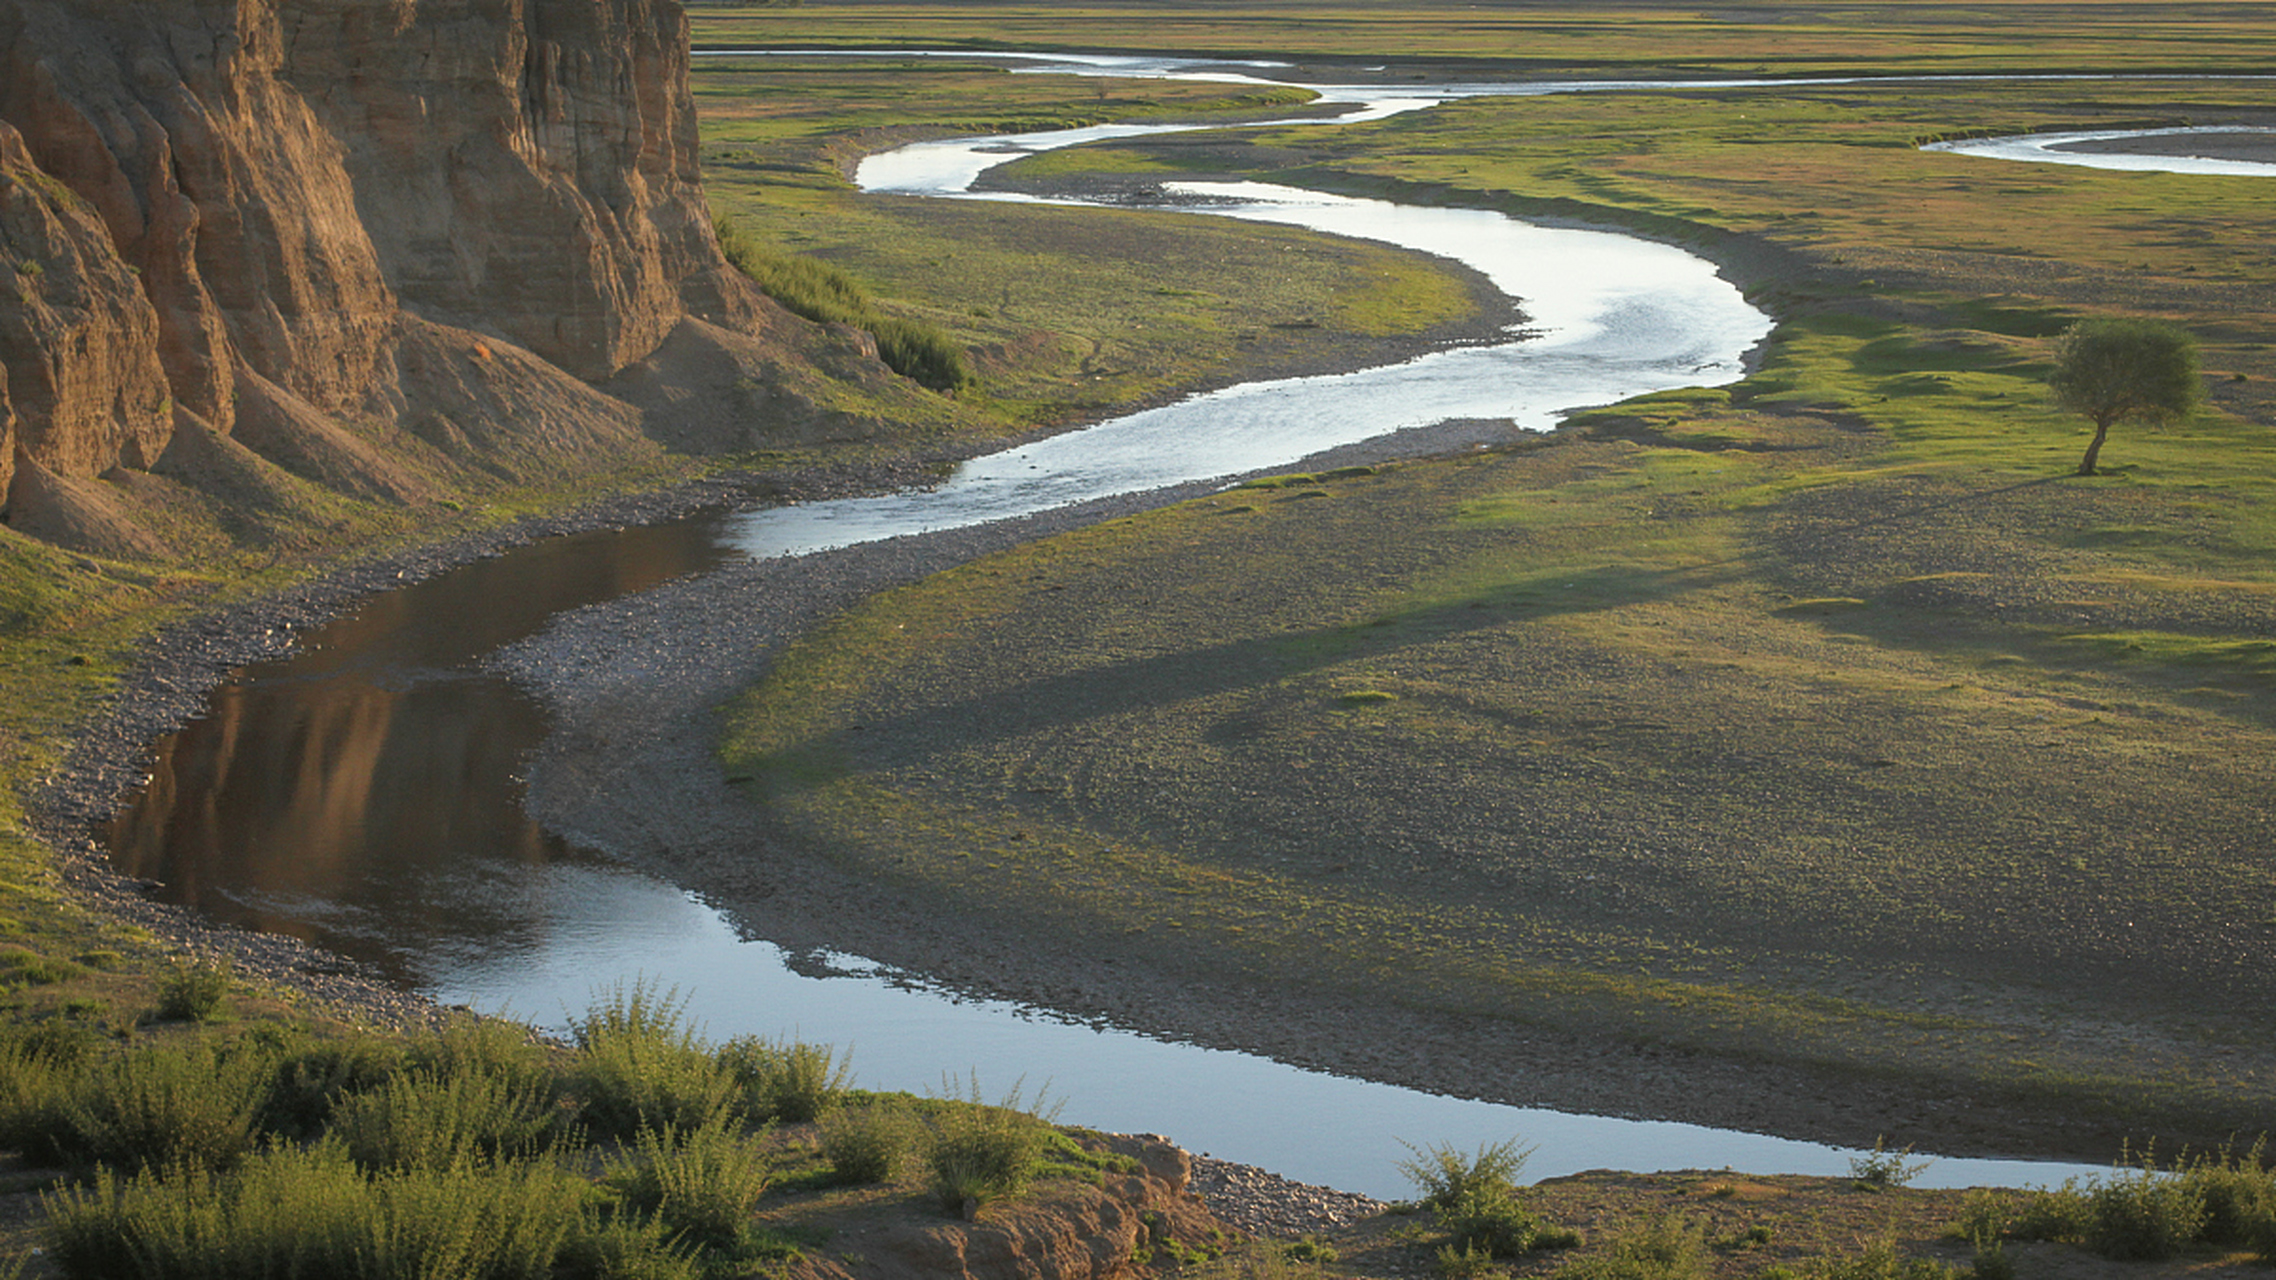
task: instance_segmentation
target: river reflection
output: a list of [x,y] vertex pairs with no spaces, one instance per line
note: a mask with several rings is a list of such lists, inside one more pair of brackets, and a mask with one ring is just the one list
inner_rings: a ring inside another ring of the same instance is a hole
[[516,778],[547,727],[540,710],[510,684],[474,670],[477,658],[530,634],[557,612],[638,591],[724,561],[714,516],[661,526],[552,539],[383,596],[309,636],[299,656],[248,667],[214,693],[205,716],[155,743],[151,783],[115,818],[107,834],[115,863],[127,874],[163,881],[162,897],[231,924],[294,935],[380,966],[399,981],[425,978],[414,957],[449,939],[483,936],[512,951],[546,920],[494,891],[473,891],[510,868],[585,858],[539,828],[522,810]]

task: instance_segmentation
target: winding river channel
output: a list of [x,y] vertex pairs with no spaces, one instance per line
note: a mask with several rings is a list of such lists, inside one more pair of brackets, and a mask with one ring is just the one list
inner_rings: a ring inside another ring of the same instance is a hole
[[[169,896],[225,922],[292,933],[370,963],[432,998],[558,1026],[598,988],[637,977],[680,990],[710,1035],[789,1034],[848,1047],[860,1084],[919,1092],[972,1072],[988,1089],[1047,1083],[1069,1120],[1113,1130],[1168,1132],[1186,1146],[1307,1180],[1388,1197],[1404,1194],[1399,1141],[1468,1143],[1516,1134],[1537,1146],[1531,1177],[1595,1168],[1741,1167],[1762,1172],[1846,1173],[1852,1152],[1744,1133],[1493,1105],[1312,1072],[1254,1056],[1174,1043],[951,992],[851,955],[785,951],[746,936],[694,896],[543,831],[523,813],[517,779],[548,727],[543,712],[482,662],[563,612],[748,558],[791,557],[877,539],[976,524],[1102,497],[1277,468],[1339,446],[1451,420],[1483,419],[1542,430],[1567,411],[1661,389],[1732,382],[1771,325],[1705,262],[1670,247],[1603,233],[1535,227],[1479,211],[1413,208],[1252,184],[1178,184],[1159,208],[1285,223],[1398,244],[1464,261],[1518,302],[1506,339],[1347,375],[1240,385],[972,461],[936,490],[694,518],[670,525],[550,540],[377,598],[314,635],[295,658],[248,668],[214,694],[206,715],[156,746],[152,782],[123,808],[110,843],[122,870],[164,882]],[[1108,128],[923,144],[869,159],[858,174],[865,190],[964,197],[984,169],[1041,149],[1152,130]],[[1555,91],[1553,86],[1324,87],[1355,121],[1477,94]],[[2054,1181],[2082,1170],[2070,1165],[1943,1159],[1921,1181],[1931,1186]],[[1103,57],[1037,68],[1103,74],[1243,76],[1239,67]]]

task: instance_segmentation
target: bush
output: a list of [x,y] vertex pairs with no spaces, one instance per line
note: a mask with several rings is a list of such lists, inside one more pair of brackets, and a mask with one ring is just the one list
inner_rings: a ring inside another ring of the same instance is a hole
[[2183,1177],[2157,1170],[2153,1152],[2145,1152],[2137,1167],[2123,1167],[2087,1192],[2089,1211],[2085,1245],[2106,1257],[2124,1260],[2159,1260],[2174,1257],[2200,1238],[2208,1218],[2203,1191]]
[[1845,1256],[1835,1255],[1815,1260],[1807,1272],[1811,1280],[1954,1280],[1956,1269],[1931,1259],[1906,1257],[1898,1253],[1892,1241],[1882,1240],[1871,1243],[1860,1253]]
[[1466,1156],[1450,1144],[1435,1144],[1427,1149],[1402,1141],[1414,1158],[1398,1162],[1397,1167],[1422,1194],[1422,1205],[1445,1210],[1476,1199],[1482,1194],[1511,1195],[1533,1148],[1521,1148],[1515,1137],[1498,1143],[1481,1145],[1475,1154]]
[[125,1170],[181,1166],[227,1168],[252,1149],[271,1085],[271,1062],[255,1053],[221,1054],[201,1043],[143,1047],[98,1063],[75,1075],[27,1133],[26,1154],[84,1168],[99,1165]]
[[318,1135],[344,1097],[382,1086],[405,1067],[406,1053],[399,1043],[376,1036],[352,1036],[336,1038],[301,1037],[284,1041],[274,1052],[270,1095],[260,1126],[267,1133],[302,1139]]
[[1047,1146],[1050,1133],[1048,1118],[1023,1105],[1018,1084],[993,1106],[982,1101],[976,1078],[962,1096],[932,1115],[932,1134],[927,1157],[932,1192],[947,1211],[969,1213],[992,1200],[1019,1195],[1033,1177],[1035,1166]]
[[718,1115],[690,1131],[642,1131],[632,1153],[613,1165],[608,1179],[627,1207],[660,1220],[675,1237],[700,1248],[733,1253],[744,1239],[754,1207],[772,1180],[772,1164],[756,1146],[741,1136],[724,1115]]
[[1906,1159],[1914,1149],[1909,1145],[1893,1152],[1885,1146],[1885,1137],[1877,1135],[1872,1153],[1849,1160],[1851,1175],[1856,1181],[1876,1188],[1906,1186],[1934,1161],[1925,1159],[1916,1161]]
[[820,1117],[820,1144],[822,1156],[829,1162],[836,1182],[849,1185],[888,1182],[896,1178],[916,1150],[922,1137],[921,1127],[908,1108],[896,1102],[884,1101],[863,1106],[836,1108]]
[[1506,1191],[1483,1190],[1449,1208],[1439,1210],[1440,1221],[1463,1251],[1481,1250],[1494,1259],[1514,1258],[1535,1249],[1570,1248],[1579,1241],[1574,1233],[1550,1226]]
[[176,961],[161,979],[157,991],[157,1015],[161,1020],[206,1022],[218,1020],[226,1015],[228,997],[234,984],[233,971],[226,962],[217,960]]
[[811,1122],[844,1091],[850,1077],[850,1065],[838,1059],[834,1048],[797,1041],[776,1042],[748,1035],[731,1040],[719,1050],[719,1059],[740,1085],[745,1116],[756,1123],[774,1118],[791,1123]]
[[2273,1253],[2266,1241],[2276,1241],[2276,1172],[2267,1165],[2267,1140],[2264,1135],[2242,1154],[2226,1146],[2217,1153],[2179,1162],[2178,1172],[2182,1182],[2202,1203],[2206,1216],[2199,1237],[2219,1245],[2258,1247],[2265,1257]]
[[546,1149],[557,1135],[556,1114],[549,1095],[482,1070],[468,1070],[446,1076],[418,1070],[393,1077],[377,1089],[347,1097],[338,1107],[332,1124],[355,1162],[368,1170],[405,1169],[443,1170],[484,1161],[532,1155]]
[[45,1137],[76,1073],[76,1061],[58,1055],[23,1029],[11,1029],[11,1033],[0,1039],[0,1149],[34,1154],[51,1148]]
[[123,1179],[104,1169],[90,1188],[47,1198],[53,1257],[67,1276],[104,1279],[279,1275],[353,1276],[361,1280],[419,1280],[443,1275],[478,1280],[549,1280],[581,1222],[589,1188],[557,1165],[537,1162],[364,1177],[336,1142],[304,1149],[281,1147],[261,1152],[235,1174],[216,1174],[191,1164]]
[[1575,1260],[1553,1273],[1553,1280],[1705,1280],[1709,1272],[1702,1225],[1687,1216],[1671,1214],[1646,1229],[1617,1238],[1607,1250],[1594,1256]]
[[659,994],[642,982],[628,991],[620,985],[570,1027],[581,1051],[571,1067],[571,1087],[581,1100],[583,1117],[597,1135],[626,1140],[645,1130],[692,1132],[721,1114],[739,1115],[742,1090],[735,1076],[683,1022],[683,1003],[676,991]]

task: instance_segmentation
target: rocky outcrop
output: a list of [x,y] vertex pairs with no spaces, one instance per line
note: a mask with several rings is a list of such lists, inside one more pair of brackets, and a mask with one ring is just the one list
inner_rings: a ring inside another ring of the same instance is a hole
[[[780,435],[858,434],[875,425],[814,407],[835,397],[816,380],[856,381],[887,403],[919,397],[852,341],[781,313],[720,258],[700,189],[684,16],[676,0],[156,0],[130,5],[64,0],[0,0],[0,427],[9,519],[21,502],[84,490],[76,507],[114,507],[87,484],[149,490],[118,472],[243,477],[244,466],[211,467],[219,440],[241,444],[264,465],[367,502],[418,503],[456,485],[557,476],[673,447],[750,448]],[[655,356],[704,350],[722,385],[686,391],[657,383]],[[182,431],[195,437],[177,466],[165,462]],[[115,529],[108,550],[135,543]]]

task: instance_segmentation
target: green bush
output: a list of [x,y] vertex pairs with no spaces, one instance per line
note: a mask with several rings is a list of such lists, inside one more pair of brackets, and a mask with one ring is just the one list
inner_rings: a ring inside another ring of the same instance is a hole
[[607,1179],[627,1208],[658,1218],[675,1237],[700,1248],[733,1254],[744,1239],[754,1207],[774,1176],[770,1160],[723,1115],[715,1115],[694,1130],[642,1131],[631,1153],[614,1163]]
[[270,1096],[261,1121],[263,1132],[298,1139],[317,1137],[343,1098],[381,1086],[405,1068],[406,1054],[401,1043],[374,1035],[318,1038],[305,1036],[287,1038],[274,1052]]
[[24,1029],[11,1029],[11,1034],[0,1036],[0,1149],[34,1154],[52,1149],[45,1138],[77,1072],[77,1061],[58,1056],[47,1046],[39,1043]]
[[780,1120],[794,1124],[813,1120],[843,1092],[850,1077],[850,1065],[838,1059],[834,1048],[797,1041],[776,1042],[749,1035],[731,1040],[718,1051],[720,1060],[742,1088],[744,1110],[751,1121]]
[[1049,1118],[1024,1105],[1018,1084],[997,1104],[983,1103],[976,1078],[960,1096],[931,1116],[932,1133],[927,1158],[932,1193],[948,1212],[965,1212],[996,1199],[1014,1197],[1028,1186],[1050,1137]]
[[1856,1254],[1827,1256],[1814,1261],[1807,1272],[1811,1280],[1953,1280],[1957,1273],[1955,1269],[1932,1259],[1902,1256],[1891,1241],[1880,1239]]
[[1509,1195],[1516,1190],[1516,1183],[1533,1149],[1520,1147],[1515,1137],[1498,1143],[1482,1144],[1475,1154],[1465,1155],[1451,1144],[1437,1143],[1426,1149],[1403,1141],[1413,1158],[1397,1162],[1397,1168],[1422,1194],[1421,1203],[1430,1208],[1449,1209],[1487,1194]]
[[627,990],[620,985],[570,1026],[580,1051],[570,1067],[570,1087],[581,1103],[583,1118],[597,1136],[628,1140],[644,1130],[694,1131],[722,1113],[740,1115],[742,1088],[734,1074],[683,1021],[684,1003],[675,991],[660,995],[642,982]]
[[2178,1162],[2181,1181],[2202,1203],[2206,1215],[2199,1237],[2218,1245],[2256,1247],[2273,1262],[2276,1254],[2268,1245],[2276,1242],[2276,1172],[2267,1165],[2267,1138],[2263,1136],[2241,1154],[2225,1146],[2221,1151]]
[[589,1209],[563,1250],[560,1262],[563,1278],[591,1278],[595,1280],[698,1280],[706,1273],[695,1247],[677,1240],[660,1219],[629,1214],[602,1214]]
[[95,1063],[76,1073],[27,1134],[26,1154],[82,1168],[103,1165],[122,1170],[183,1165],[226,1168],[252,1149],[271,1086],[271,1061],[256,1052],[220,1053],[200,1042],[145,1046]]
[[1553,1273],[1553,1280],[1705,1280],[1709,1273],[1703,1227],[1695,1219],[1672,1213],[1646,1229],[1619,1237],[1603,1252],[1568,1263]]
[[2202,1189],[2177,1175],[2157,1169],[2153,1154],[2145,1153],[2138,1166],[2120,1169],[2088,1190],[2089,1215],[2085,1246],[2106,1257],[2123,1260],[2160,1260],[2174,1257],[2200,1238],[2209,1218]]
[[1886,1147],[1884,1137],[1877,1135],[1872,1153],[1849,1160],[1852,1179],[1873,1187],[1905,1187],[1933,1162],[1926,1159],[1916,1161],[1907,1159],[1913,1152],[1911,1145],[1892,1151]]
[[355,1162],[367,1169],[446,1169],[483,1161],[531,1155],[548,1148],[557,1136],[557,1114],[549,1093],[476,1069],[445,1075],[418,1070],[395,1076],[376,1089],[347,1096],[334,1113],[332,1131],[341,1137]]
[[163,1020],[204,1022],[218,1020],[226,1015],[228,997],[234,984],[233,971],[226,962],[217,960],[176,961],[161,979],[157,991],[157,1016]]
[[518,1087],[542,1091],[552,1088],[557,1071],[550,1051],[523,1025],[501,1019],[468,1016],[454,1019],[438,1031],[413,1039],[406,1048],[409,1065],[445,1075],[477,1071],[509,1081]]
[[364,1177],[339,1144],[326,1142],[306,1149],[279,1146],[259,1153],[234,1174],[216,1174],[195,1165],[176,1165],[162,1175],[146,1170],[127,1180],[103,1169],[91,1188],[49,1197],[51,1255],[69,1278],[161,1280],[282,1275],[353,1277],[357,1280],[421,1280],[445,1276],[481,1280],[552,1280],[586,1214],[589,1184],[555,1165],[539,1161]]
[[902,1104],[888,1100],[861,1106],[840,1107],[824,1113],[820,1118],[820,1151],[831,1167],[835,1182],[852,1185],[893,1181],[914,1154],[922,1138],[921,1126],[911,1111]]

